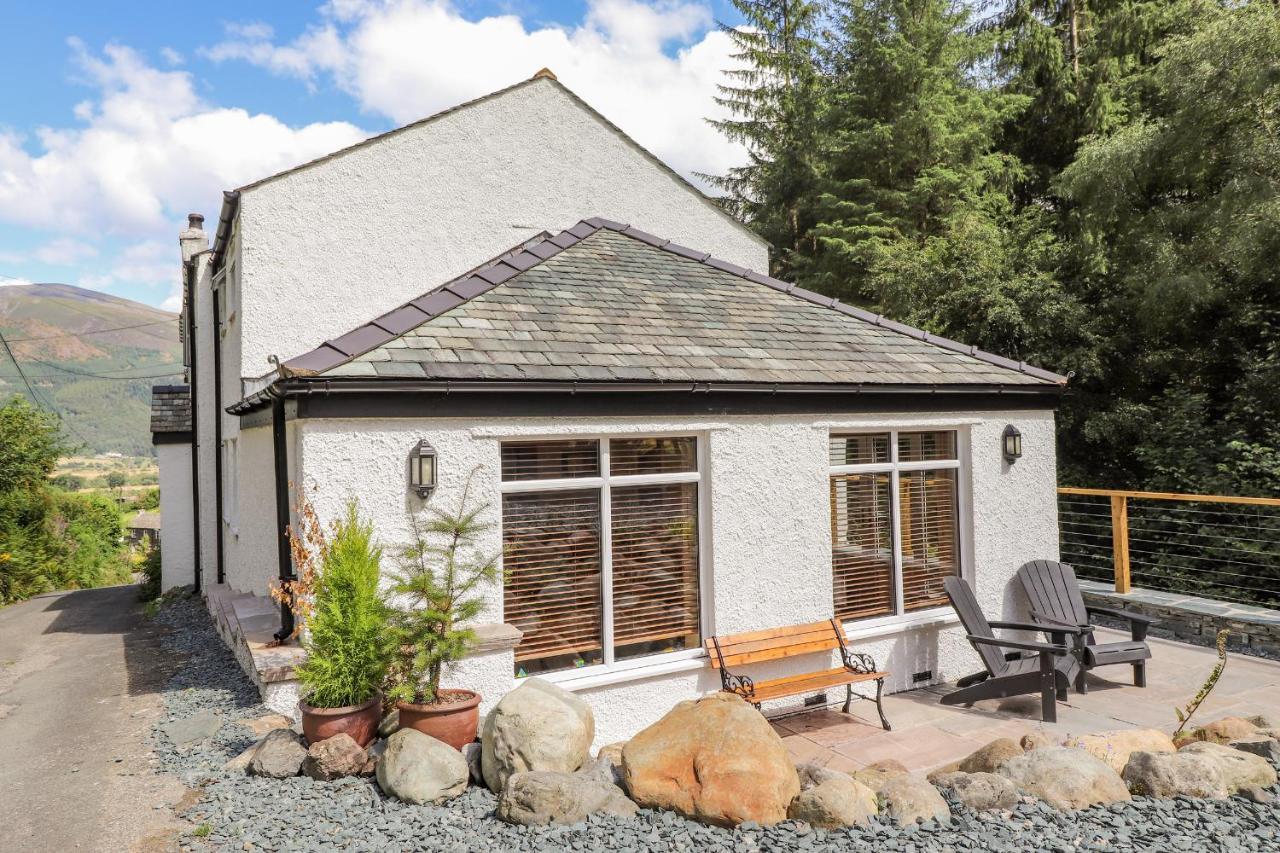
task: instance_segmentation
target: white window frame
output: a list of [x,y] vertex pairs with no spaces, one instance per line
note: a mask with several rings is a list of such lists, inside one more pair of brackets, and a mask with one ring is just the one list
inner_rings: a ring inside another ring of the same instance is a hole
[[[564,435],[505,436],[498,443],[523,442],[550,442],[570,440],[596,440],[599,448],[599,476],[503,482],[499,473],[501,494],[594,489],[599,490],[601,509],[601,544],[602,663],[583,667],[534,674],[540,678],[555,682],[568,682],[660,667],[707,656],[704,647],[644,656],[618,661],[614,658],[612,579],[612,519],[611,488],[625,486],[679,483],[696,483],[698,487],[697,504],[698,566],[700,638],[704,643],[712,630],[709,534],[710,504],[707,471],[707,434],[695,431],[680,430],[668,432],[571,434]],[[610,475],[610,440],[690,437],[695,439],[696,467],[694,471],[641,475]],[[505,533],[500,526],[500,539],[505,542]],[[524,680],[513,676],[516,684]]]
[[[956,616],[949,605],[910,611],[904,609],[900,520],[901,518],[899,476],[901,472],[949,469],[956,471],[957,510],[957,556],[959,560],[959,576],[971,581],[970,535],[971,511],[969,498],[970,450],[970,432],[966,425],[944,424],[897,425],[844,427],[832,426],[827,430],[828,454],[831,439],[839,436],[860,435],[889,435],[889,462],[828,466],[828,484],[832,476],[865,473],[890,473],[891,530],[894,613],[882,616],[842,621],[851,639],[879,635],[879,629],[954,621]],[[916,462],[899,462],[898,434],[920,432],[951,432],[955,434],[956,458],[952,460],[932,460]]]

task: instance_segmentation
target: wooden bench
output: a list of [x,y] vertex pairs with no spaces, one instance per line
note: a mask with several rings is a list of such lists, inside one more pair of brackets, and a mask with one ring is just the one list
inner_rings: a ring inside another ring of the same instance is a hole
[[[834,618],[826,621],[737,634],[709,637],[705,643],[713,668],[720,671],[723,691],[736,693],[759,709],[763,701],[811,693],[820,693],[831,687],[845,686],[847,696],[842,710],[848,714],[853,697],[868,698],[854,692],[853,684],[876,681],[875,703],[884,729],[891,730],[882,708],[883,682],[888,673],[876,669],[875,661],[868,655],[850,652],[842,629]],[[834,650],[840,649],[843,665],[835,669],[827,669],[758,682],[745,675],[729,671],[744,665]]]

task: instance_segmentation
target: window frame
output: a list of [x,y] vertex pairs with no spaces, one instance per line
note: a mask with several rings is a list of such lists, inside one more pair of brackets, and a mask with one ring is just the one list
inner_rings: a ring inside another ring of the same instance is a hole
[[[826,430],[828,461],[831,440],[839,436],[889,434],[889,458],[887,462],[840,465],[828,465],[826,482],[829,489],[832,477],[849,474],[886,473],[890,474],[891,530],[893,573],[892,581],[894,610],[892,614],[855,619],[840,619],[848,634],[876,634],[878,629],[953,621],[955,616],[949,605],[906,611],[904,604],[902,560],[900,472],[954,470],[956,489],[957,541],[958,575],[972,583],[970,480],[970,432],[967,424],[908,423],[876,426],[861,425],[846,427],[831,425]],[[950,432],[955,433],[956,459],[907,462],[899,460],[899,433]],[[835,541],[829,550],[833,560]],[[834,573],[834,563],[829,568]]]
[[[708,476],[708,435],[698,430],[671,430],[656,432],[612,432],[503,436],[497,440],[498,453],[505,442],[549,442],[571,440],[596,440],[600,473],[596,476],[537,480],[502,481],[498,465],[499,494],[597,489],[600,495],[601,515],[601,663],[577,668],[530,674],[553,682],[567,682],[668,665],[706,656],[705,646],[615,661],[613,609],[612,487],[681,483],[697,483],[697,502],[699,632],[703,645],[712,632],[710,526],[710,493]],[[638,475],[611,475],[610,470],[610,440],[689,437],[695,440],[696,467],[693,471]],[[499,512],[499,539],[505,544],[505,534]],[[518,684],[526,679],[513,676],[513,681]]]

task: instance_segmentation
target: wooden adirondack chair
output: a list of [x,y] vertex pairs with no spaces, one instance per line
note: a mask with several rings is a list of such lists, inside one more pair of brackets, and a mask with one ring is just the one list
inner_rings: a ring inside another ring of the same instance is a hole
[[[1149,626],[1157,621],[1143,615],[1126,611],[1085,605],[1073,567],[1067,564],[1048,560],[1035,560],[1025,564],[1016,572],[1029,599],[1033,620],[1044,625],[1064,624],[1082,629],[1082,633],[1074,634],[1073,653],[1081,664],[1074,685],[1078,693],[1087,693],[1086,671],[1100,666],[1125,663],[1132,664],[1134,684],[1138,687],[1146,687],[1146,662],[1152,655],[1145,639]],[[1109,643],[1096,643],[1090,618],[1094,615],[1103,615],[1129,622],[1132,640]]]
[[[944,580],[946,593],[959,617],[971,643],[983,662],[986,671],[959,680],[960,688],[943,697],[941,702],[948,705],[971,704],[980,700],[1016,696],[1039,692],[1041,696],[1043,721],[1056,723],[1056,698],[1065,700],[1067,689],[1079,666],[1064,640],[1065,636],[1080,631],[1065,625],[1046,626],[1039,624],[1011,622],[988,622],[967,582],[954,575]],[[1035,631],[1050,634],[1055,642],[1049,643],[996,638],[992,628]],[[1035,657],[1023,657],[1018,653],[1024,651],[1036,652]]]

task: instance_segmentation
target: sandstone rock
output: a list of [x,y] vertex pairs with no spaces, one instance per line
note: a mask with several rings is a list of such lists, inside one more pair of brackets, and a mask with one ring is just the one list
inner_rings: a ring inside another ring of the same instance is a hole
[[945,800],[934,786],[924,777],[918,774],[904,774],[894,776],[887,780],[878,793],[879,810],[893,817],[901,826],[931,819],[946,821],[950,816],[950,809]]
[[972,809],[981,811],[990,810],[1008,810],[1016,806],[1020,798],[1017,790],[1012,781],[1000,775],[982,772],[976,773],[963,773],[957,772],[939,778],[933,783],[937,786],[950,789],[963,804]]
[[1262,757],[1275,764],[1280,762],[1280,741],[1274,738],[1263,735],[1256,736],[1234,740],[1227,744],[1227,746]]
[[377,732],[378,737],[387,738],[399,730],[399,708],[394,708],[383,716],[379,724]]
[[1020,741],[1020,745],[1024,751],[1046,748],[1058,745],[1056,741],[1046,734],[1042,732],[1032,732],[1022,736]]
[[890,778],[907,774],[908,771],[904,765],[892,758],[876,762],[850,774],[857,781],[877,793]]
[[625,741],[618,741],[601,747],[597,754],[597,758],[604,757],[609,757],[616,765],[621,766],[622,760],[622,751],[626,743]]
[[620,787],[624,784],[620,756],[615,761],[614,754],[602,751],[595,759],[577,771],[577,775]]
[[990,742],[961,761],[958,766],[959,771],[965,773],[993,773],[1008,760],[1022,755],[1024,751],[1018,743],[1009,738],[1000,738]]
[[790,819],[807,821],[812,826],[828,829],[865,824],[878,812],[876,793],[849,776],[812,765],[806,765],[797,769],[801,783],[801,791],[792,801],[787,812]]
[[1202,798],[1222,798],[1228,795],[1224,778],[1215,763],[1195,754],[1183,751],[1171,753],[1133,752],[1123,772],[1123,779],[1133,793],[1156,798],[1171,798],[1181,795]]
[[586,762],[594,735],[594,720],[590,708],[577,696],[539,678],[528,678],[517,688],[505,695],[485,718],[482,736],[482,772],[485,783],[494,793],[502,793],[509,777],[515,773],[541,770],[573,772]]
[[415,804],[440,803],[461,794],[466,788],[469,776],[466,760],[461,753],[444,743],[414,729],[401,729],[387,739],[385,751],[377,763],[376,772],[377,782],[384,792],[403,801]]
[[331,781],[338,778],[360,774],[369,758],[367,752],[347,734],[341,733],[310,745],[301,768],[303,774],[319,781]]
[[1006,762],[999,770],[999,775],[1009,778],[1020,791],[1035,797],[1060,810],[1080,809],[1099,804],[1108,804],[1131,799],[1127,786],[1112,767],[1084,750],[1059,747],[1051,747],[1032,751]]
[[956,761],[937,767],[928,772],[926,779],[934,784],[939,784],[939,779],[950,776],[956,773],[960,772],[960,761]]
[[1258,727],[1247,720],[1237,717],[1226,717],[1196,728],[1178,738],[1176,742],[1179,747],[1195,742],[1208,742],[1220,744],[1225,744],[1233,740],[1252,736],[1257,733]]
[[269,714],[260,717],[238,720],[239,724],[247,728],[260,738],[272,730],[280,728],[290,729],[294,727],[294,719],[280,714]]
[[163,732],[175,746],[182,746],[204,740],[212,736],[218,732],[222,724],[222,718],[212,710],[204,709],[190,717],[168,723],[161,727]]
[[262,776],[270,778],[289,778],[297,775],[307,754],[302,737],[291,729],[281,728],[270,731],[258,745],[249,761],[247,769],[249,775]]
[[623,817],[633,816],[639,808],[616,786],[579,773],[574,774],[551,771],[533,771],[511,774],[499,799],[496,816],[507,822],[522,825],[569,825],[582,822],[591,814],[608,814]]
[[1163,732],[1155,729],[1134,729],[1098,733],[1071,738],[1063,745],[1083,749],[1106,763],[1118,773],[1122,773],[1132,753],[1139,751],[1155,753],[1170,753],[1177,750],[1171,738]]
[[224,764],[222,769],[227,771],[245,773],[252,758],[262,741],[260,739]]
[[1203,742],[1189,745],[1180,750],[1180,754],[1190,754],[1206,758],[1214,762],[1222,774],[1228,793],[1234,793],[1241,789],[1255,787],[1267,788],[1277,784],[1277,772],[1270,762],[1260,756],[1219,744]]
[[736,695],[722,692],[680,703],[658,721],[634,736],[623,749],[623,781],[631,797],[643,808],[671,809],[689,818],[716,825],[733,826],[750,820],[765,826],[786,819],[787,808],[800,790],[798,775],[780,739],[762,715]]

